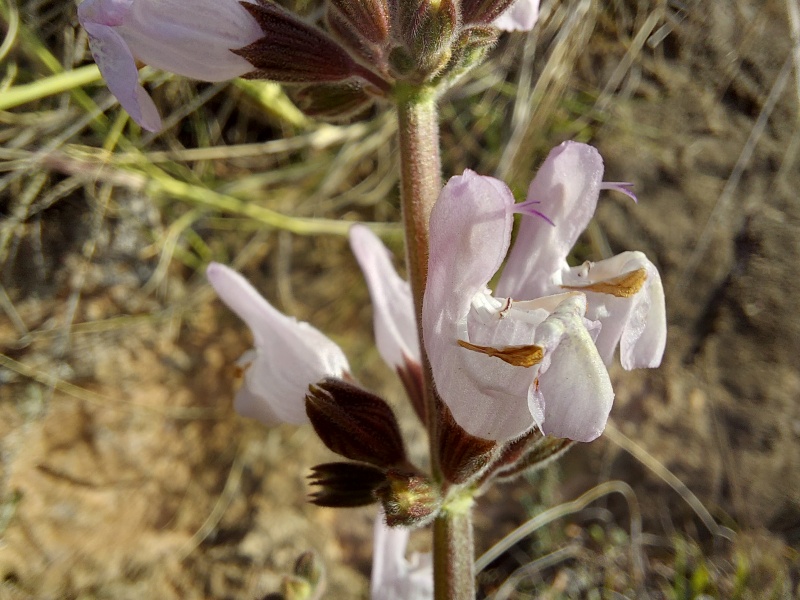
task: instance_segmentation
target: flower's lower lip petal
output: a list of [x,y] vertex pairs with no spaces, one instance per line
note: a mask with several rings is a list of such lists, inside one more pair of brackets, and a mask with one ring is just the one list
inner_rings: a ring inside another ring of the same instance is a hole
[[624,333],[621,345],[621,361],[624,368],[629,370],[636,368],[654,368],[660,366],[665,349],[667,333],[665,301],[663,286],[657,269],[648,259],[646,264],[648,279],[646,287],[643,291],[647,296],[647,307],[646,314],[642,315],[644,321],[643,328],[634,341],[629,341]]
[[[540,342],[550,350],[548,363],[542,367],[538,382],[544,405],[544,418],[542,429],[545,434],[587,443],[599,436],[604,429],[613,403],[614,394],[606,368],[582,319],[582,307],[576,302],[570,307],[567,301],[564,309],[560,308],[555,312],[550,323],[545,323],[544,330],[549,332],[548,339]],[[530,408],[540,411],[541,407],[537,405]]]
[[269,403],[265,398],[254,393],[245,382],[237,393],[234,402],[234,410],[239,414],[246,417],[255,419],[265,425],[269,426],[276,425],[285,421],[279,418]]
[[138,81],[138,72],[133,55],[123,38],[111,27],[94,23],[85,23],[84,26],[89,36],[89,43],[92,54],[110,91],[134,120],[144,128],[151,131],[158,131],[161,127],[161,121],[154,103]]

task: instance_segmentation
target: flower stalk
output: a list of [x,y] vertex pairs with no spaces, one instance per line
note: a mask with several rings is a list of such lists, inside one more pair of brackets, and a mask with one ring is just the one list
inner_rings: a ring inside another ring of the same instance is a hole
[[[424,88],[401,89],[397,96],[398,136],[400,153],[401,197],[406,244],[406,258],[420,342],[423,334],[421,324],[422,306],[427,276],[430,214],[442,188],[438,113],[435,90]],[[471,600],[475,598],[474,577],[474,548],[471,512],[467,506],[461,510],[442,510],[436,518],[433,526],[434,596],[436,600]],[[439,453],[438,409],[432,373],[424,347],[421,342],[421,363],[424,376],[424,392],[432,474],[435,480],[441,483],[443,479]]]
[[[406,245],[406,261],[417,323],[418,337],[422,341],[421,317],[423,300],[427,276],[430,215],[442,186],[437,99],[433,90],[424,88],[411,88],[398,93],[397,106],[401,180],[401,199]],[[426,415],[429,432],[431,467],[434,479],[441,479],[438,455],[437,413],[432,375],[424,348],[420,343]]]

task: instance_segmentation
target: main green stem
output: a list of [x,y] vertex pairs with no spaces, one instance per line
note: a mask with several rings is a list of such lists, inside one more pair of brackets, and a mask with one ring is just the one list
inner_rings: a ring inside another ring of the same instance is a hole
[[[398,92],[398,134],[400,153],[402,211],[405,231],[407,267],[416,314],[419,339],[423,341],[421,324],[422,306],[427,274],[430,215],[442,186],[438,115],[435,92],[425,89],[409,89]],[[470,510],[454,512],[444,509],[435,520],[433,529],[435,600],[474,600],[474,547]],[[439,453],[438,415],[432,374],[424,346],[421,342],[421,364],[424,377],[424,393],[429,437],[432,474],[438,482],[443,483]]]

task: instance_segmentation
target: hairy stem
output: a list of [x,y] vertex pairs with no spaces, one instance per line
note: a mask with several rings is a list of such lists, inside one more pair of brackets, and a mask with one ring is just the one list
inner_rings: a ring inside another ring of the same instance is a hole
[[[421,318],[423,297],[426,283],[429,239],[429,223],[431,211],[442,186],[439,146],[439,129],[436,99],[432,92],[416,90],[405,94],[398,101],[398,133],[400,156],[402,213],[405,232],[407,268],[416,313],[419,339],[422,340]],[[431,467],[435,478],[440,479],[437,424],[434,391],[432,377],[424,347],[421,342],[422,368],[424,381],[425,415],[428,424],[431,456]]]
[[475,596],[474,579],[474,547],[471,511],[461,512],[444,511],[434,522],[433,541],[435,600],[474,600]]
[[[421,313],[426,280],[429,245],[429,224],[431,211],[442,187],[438,114],[435,94],[429,89],[400,90],[397,95],[403,220],[406,238],[406,253],[408,272],[416,312],[419,338],[422,342]],[[474,548],[470,508],[456,511],[443,510],[434,522],[433,539],[435,600],[474,600]],[[425,415],[428,427],[432,476],[443,484],[439,454],[438,412],[431,369],[424,346],[421,342],[421,364],[424,377]]]

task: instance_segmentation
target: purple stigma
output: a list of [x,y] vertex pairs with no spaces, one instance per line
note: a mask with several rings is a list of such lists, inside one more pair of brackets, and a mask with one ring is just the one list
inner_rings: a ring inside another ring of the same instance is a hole
[[555,223],[547,216],[531,206],[535,204],[541,204],[541,201],[535,200],[527,200],[525,201],[514,205],[513,212],[525,215],[538,216],[555,228]]
[[630,182],[602,182],[600,186],[600,190],[607,190],[620,192],[631,198],[634,202],[638,204],[638,199],[633,192],[634,183]]

